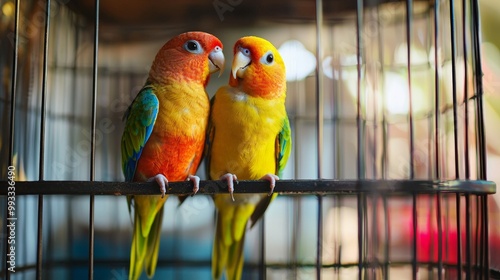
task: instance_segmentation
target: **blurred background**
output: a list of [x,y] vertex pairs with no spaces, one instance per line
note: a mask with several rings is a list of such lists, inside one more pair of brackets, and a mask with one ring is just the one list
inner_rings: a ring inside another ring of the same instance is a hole
[[[471,51],[470,1],[453,1],[455,18],[451,25],[450,0],[438,0],[438,50],[434,41],[434,1],[413,1],[411,38],[406,40],[406,1],[365,0],[361,27],[357,28],[356,1],[323,0],[319,15],[315,1],[196,0],[169,2],[100,0],[99,24],[95,181],[123,181],[119,144],[123,127],[122,116],[144,82],[155,54],[168,39],[184,31],[201,30],[214,34],[223,41],[227,67],[232,59],[232,45],[241,36],[254,35],[266,38],[280,49],[287,66],[287,107],[292,127],[294,148],[283,179],[416,179],[427,180],[480,179],[477,115],[474,58]],[[47,57],[47,76],[43,75],[46,2],[41,0],[22,0],[20,5],[19,44],[14,134],[14,157],[18,180],[89,180],[93,72],[95,3],[89,0],[60,0],[51,2]],[[247,234],[244,279],[257,279],[260,243],[264,238],[268,279],[314,279],[315,273],[318,199],[315,195],[279,196],[266,213],[264,234],[257,227]],[[160,263],[155,276],[159,279],[209,279],[215,209],[210,197],[200,195],[189,199],[180,208],[175,197],[167,200],[160,254]],[[44,270],[45,279],[87,279],[88,223],[88,196],[45,196],[44,259],[48,264]],[[487,179],[500,183],[500,91],[500,7],[497,0],[479,0],[481,20],[481,58],[484,88],[483,108],[486,134]],[[390,260],[397,264],[384,271],[394,279],[411,278],[411,266],[403,265],[411,259],[412,196],[373,197],[369,202],[370,232],[379,234],[369,251],[374,259],[383,256],[390,246]],[[95,279],[127,279],[132,229],[125,197],[97,196],[95,200]],[[342,269],[328,267],[321,272],[324,278],[357,279],[357,209],[356,196],[330,195],[323,201],[323,263],[346,264]],[[9,149],[15,2],[0,0],[0,78],[0,178],[6,179]],[[36,222],[37,196],[18,197],[18,267],[36,263]],[[435,196],[420,196],[418,200],[419,262],[436,261]],[[445,262],[456,263],[457,214],[455,195],[443,195],[443,219],[446,235],[443,245]],[[491,266],[500,271],[500,222],[500,194],[489,196],[489,217]],[[442,271],[422,265],[417,278],[426,279],[441,273],[451,280],[457,276],[452,268]],[[210,96],[230,78],[227,70],[221,77],[212,77],[207,89]],[[45,76],[46,87],[45,135],[40,135],[41,102]],[[40,143],[42,136],[45,140],[44,174],[40,174]],[[28,269],[13,275],[13,279],[32,279],[35,271]],[[456,53],[452,53],[452,25],[456,30]],[[458,100],[457,111],[458,122],[454,122],[453,97]],[[409,132],[414,134],[414,149],[411,155]],[[375,270],[370,278],[379,279],[383,270]],[[356,138],[361,130],[363,142],[358,148]],[[362,44],[358,69],[358,35]],[[412,122],[408,121],[411,90]],[[200,168],[199,175],[205,180],[204,169]],[[473,199],[473,210],[480,204]],[[479,225],[478,218],[473,218],[473,225]],[[322,134],[317,130],[319,118]],[[453,84],[453,68],[457,79]]]

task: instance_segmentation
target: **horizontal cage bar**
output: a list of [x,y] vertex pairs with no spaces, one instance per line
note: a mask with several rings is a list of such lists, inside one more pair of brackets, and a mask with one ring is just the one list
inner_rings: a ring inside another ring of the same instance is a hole
[[[496,185],[493,181],[479,180],[281,180],[276,183],[275,193],[292,194],[351,194],[364,193],[403,194],[431,194],[440,192],[478,194],[492,194],[496,192]],[[160,194],[159,187],[153,182],[111,182],[97,181],[93,182],[85,181],[27,181],[15,183],[15,195],[35,195],[39,194],[48,195],[143,195]],[[269,181],[239,181],[233,193],[269,193]],[[200,182],[199,194],[206,194],[227,193],[227,186],[225,182],[205,180]],[[180,195],[192,193],[192,183],[187,182],[170,182],[167,189],[168,194]],[[9,183],[3,180],[0,184],[0,195],[7,195]]]

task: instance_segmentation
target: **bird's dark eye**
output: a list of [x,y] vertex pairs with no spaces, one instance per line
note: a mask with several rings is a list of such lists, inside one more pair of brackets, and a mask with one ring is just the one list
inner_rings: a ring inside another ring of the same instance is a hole
[[198,46],[195,42],[191,41],[190,40],[187,44],[187,48],[190,50],[194,51],[197,50]]
[[202,48],[198,42],[194,40],[188,40],[184,45],[184,49],[188,51],[188,52],[195,53],[200,53],[203,51]]
[[260,60],[263,64],[269,65],[273,64],[274,60],[274,56],[272,52],[273,51],[269,51],[263,55]]
[[273,55],[272,54],[268,54],[266,57],[267,64],[268,63],[272,63],[274,59]]

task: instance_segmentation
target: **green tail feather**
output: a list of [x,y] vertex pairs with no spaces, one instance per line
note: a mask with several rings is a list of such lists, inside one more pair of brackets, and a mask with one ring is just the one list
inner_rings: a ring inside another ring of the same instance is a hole
[[130,261],[129,280],[135,280],[139,279],[145,267],[147,275],[151,279],[154,275],[158,258],[159,248],[161,233],[161,228],[163,216],[163,206],[155,216],[151,229],[147,237],[143,236],[141,228],[141,221],[137,210],[134,214],[135,215],[133,239],[131,248]]
[[223,231],[224,233],[221,215],[219,211],[218,214],[216,224],[216,229],[213,246],[212,255],[212,279],[221,279],[227,259],[228,255],[228,247],[224,244]]
[[229,249],[229,254],[227,266],[227,280],[240,280],[242,275],[244,259],[243,251],[244,247],[244,243],[245,235],[246,231],[244,231],[241,239],[232,244]]
[[163,206],[157,214],[154,221],[148,238],[147,251],[145,262],[146,272],[148,277],[151,278],[153,277],[155,272],[158,258],[160,241],[161,237],[161,231],[163,215]]
[[135,211],[134,216],[134,229],[132,241],[130,257],[129,280],[137,280],[141,276],[144,259],[145,253],[145,248],[144,243],[145,245],[146,239],[142,235],[139,215],[137,211]]
[[226,245],[224,241],[225,240],[224,233],[225,233],[224,228],[225,226],[222,221],[221,212],[218,213],[214,245],[212,256],[212,278],[217,280],[221,279],[225,269],[226,269],[226,280],[240,280],[242,275],[244,259],[243,251],[244,247],[245,231],[239,241],[233,241],[231,245]]

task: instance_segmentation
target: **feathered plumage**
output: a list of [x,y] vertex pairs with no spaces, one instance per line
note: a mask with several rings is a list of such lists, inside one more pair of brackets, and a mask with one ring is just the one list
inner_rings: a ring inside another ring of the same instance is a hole
[[134,209],[134,230],[131,250],[129,279],[138,279],[145,267],[148,277],[154,276],[158,255],[164,202],[166,201],[165,186],[169,181],[193,180],[195,193],[198,188],[199,177],[194,176],[201,160],[205,142],[205,134],[209,113],[209,100],[205,89],[210,73],[223,69],[224,59],[222,52],[222,43],[213,35],[202,32],[188,32],[179,35],[167,42],[159,51],[153,63],[146,83],[130,106],[125,115],[126,122],[121,142],[123,172],[127,181],[155,181],[160,185],[161,195],[149,195],[128,197],[129,207]]
[[[207,151],[208,173],[211,179],[226,179],[231,192],[233,179],[248,180],[266,179],[270,181],[272,193],[275,183],[285,166],[291,150],[291,138],[290,125],[285,108],[286,86],[284,63],[275,47],[269,41],[256,37],[243,37],[237,41],[234,47],[234,58],[229,85],[219,88],[213,99],[207,141]],[[229,280],[240,279],[242,274],[244,238],[249,219],[252,227],[262,215],[276,194],[236,194],[233,201],[232,194],[218,194],[213,197],[218,213],[212,260],[212,274],[214,279],[220,279],[225,269]]]

